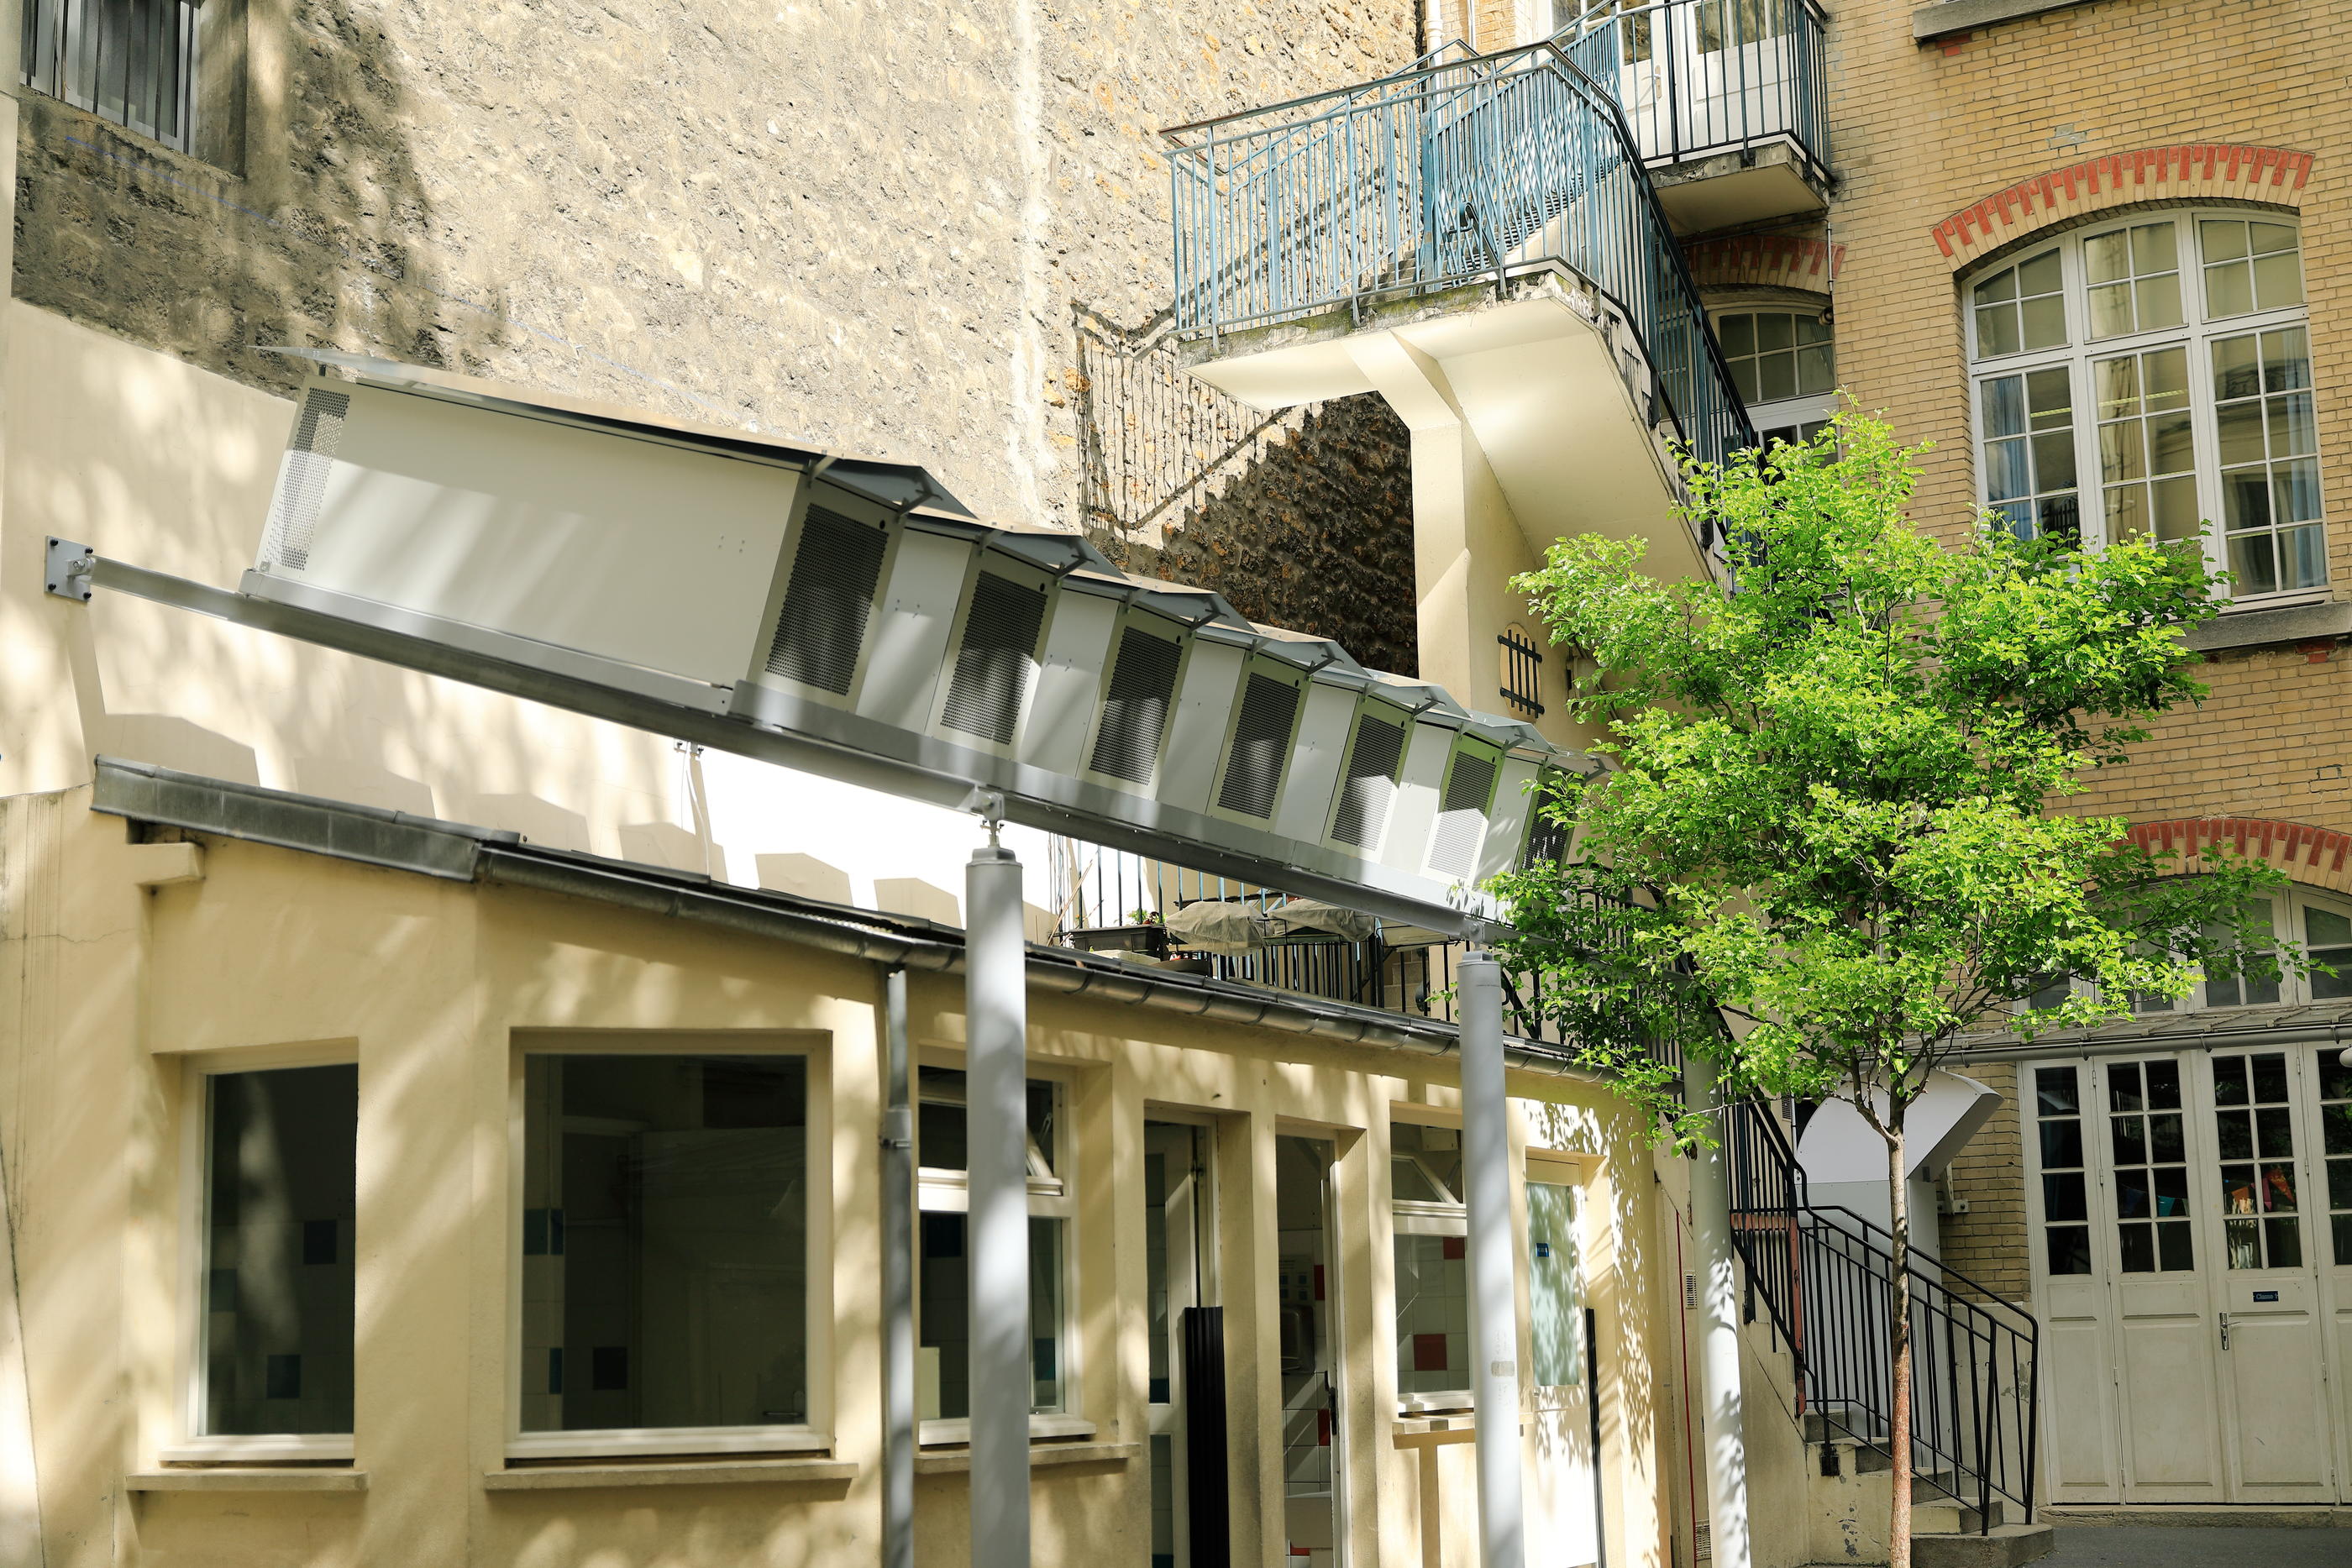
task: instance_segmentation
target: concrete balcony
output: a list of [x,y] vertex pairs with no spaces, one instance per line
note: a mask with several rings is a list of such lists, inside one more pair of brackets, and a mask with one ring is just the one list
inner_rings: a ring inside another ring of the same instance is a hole
[[[1171,131],[1178,321],[1190,371],[1247,405],[1268,410],[1375,391],[1412,431],[1420,674],[1475,699],[1496,685],[1497,638],[1528,613],[1508,584],[1561,535],[1588,530],[1645,540],[1661,576],[1719,573],[1721,543],[1680,517],[1679,451],[1717,462],[1754,439],[1634,137],[1609,91],[1554,42],[1487,56],[1444,53],[1389,78]],[[1538,727],[1561,745],[1579,740],[1552,718]]]
[[1619,104],[1668,219],[1681,235],[1704,233],[1820,211],[1831,189],[1826,105],[1826,18],[1812,0],[1654,0],[1584,19],[1556,40],[1580,68],[1606,89]]

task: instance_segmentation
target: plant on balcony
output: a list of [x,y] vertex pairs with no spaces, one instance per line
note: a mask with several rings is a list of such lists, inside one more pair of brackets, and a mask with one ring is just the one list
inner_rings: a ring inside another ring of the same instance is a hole
[[1885,1142],[1895,1260],[1889,1318],[1893,1563],[1909,1563],[1911,1354],[1906,1118],[1932,1076],[1973,1030],[2035,1033],[2129,1015],[2135,996],[2184,996],[2198,977],[2305,966],[2248,911],[2281,877],[2262,863],[2210,852],[2185,876],[2127,840],[2123,820],[2067,810],[2091,772],[2122,762],[2158,716],[2203,695],[2182,632],[2212,615],[2225,591],[2193,552],[2134,539],[2088,550],[2063,540],[2021,541],[1991,518],[1948,545],[1906,520],[1919,455],[1877,421],[1850,411],[1814,442],[1687,468],[1690,514],[1728,538],[1736,584],[1651,580],[1641,544],[1586,535],[1557,543],[1543,569],[1519,579],[1556,640],[1591,660],[1570,701],[1572,717],[1601,727],[1617,766],[1550,810],[1583,830],[1579,864],[1538,864],[1502,880],[1519,932],[1505,960],[1541,977],[1546,1012],[1683,1144],[1714,1141],[1705,1118],[1680,1103],[1650,1041],[1670,1034],[1714,1061],[1726,1101],[1750,1094],[1846,1099]]

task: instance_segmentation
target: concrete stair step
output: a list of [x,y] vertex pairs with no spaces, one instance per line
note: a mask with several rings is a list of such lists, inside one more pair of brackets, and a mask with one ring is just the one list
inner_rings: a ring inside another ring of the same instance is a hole
[[2054,1548],[2054,1527],[2045,1521],[2032,1524],[1999,1524],[1986,1533],[1912,1534],[1914,1568],[2017,1568],[2048,1555]]

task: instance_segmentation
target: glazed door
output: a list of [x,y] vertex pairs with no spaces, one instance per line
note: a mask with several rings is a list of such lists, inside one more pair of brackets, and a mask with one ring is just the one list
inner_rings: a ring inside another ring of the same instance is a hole
[[2220,1249],[2214,1278],[2214,1339],[2227,1421],[2225,1484],[2232,1502],[2327,1502],[2337,1496],[2320,1264],[2330,1242],[2318,1161],[2312,1147],[2319,1064],[2310,1048],[2217,1054],[2210,1058],[2212,1167],[2218,1174]]
[[1211,1233],[1207,1199],[1209,1128],[1190,1124],[1149,1120],[1144,1124],[1145,1253],[1149,1326],[1148,1375],[1148,1425],[1151,1511],[1150,1568],[1190,1568],[1191,1555],[1185,1409],[1181,1341],[1185,1309],[1212,1304],[1213,1293],[1206,1262]]
[[1346,1561],[1344,1430],[1341,1416],[1342,1367],[1339,1335],[1330,1176],[1336,1149],[1328,1140],[1286,1134],[1276,1138],[1277,1284],[1283,1406],[1283,1509],[1288,1561],[1305,1568],[1341,1568]]
[[1599,1563],[1602,1557],[1597,1479],[1598,1452],[1591,1371],[1597,1361],[1588,1339],[1593,1315],[1584,1303],[1580,1264],[1578,1189],[1558,1171],[1531,1163],[1527,1186],[1531,1393],[1529,1425],[1537,1450],[1545,1456],[1540,1472],[1531,1469],[1527,1506],[1531,1528],[1549,1542],[1549,1560],[1569,1568]]

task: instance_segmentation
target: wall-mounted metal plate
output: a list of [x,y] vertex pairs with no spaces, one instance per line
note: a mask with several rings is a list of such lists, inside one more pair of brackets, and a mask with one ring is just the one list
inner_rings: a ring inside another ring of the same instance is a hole
[[47,593],[86,603],[92,596],[91,575],[95,552],[90,546],[53,537],[47,538],[45,582]]

